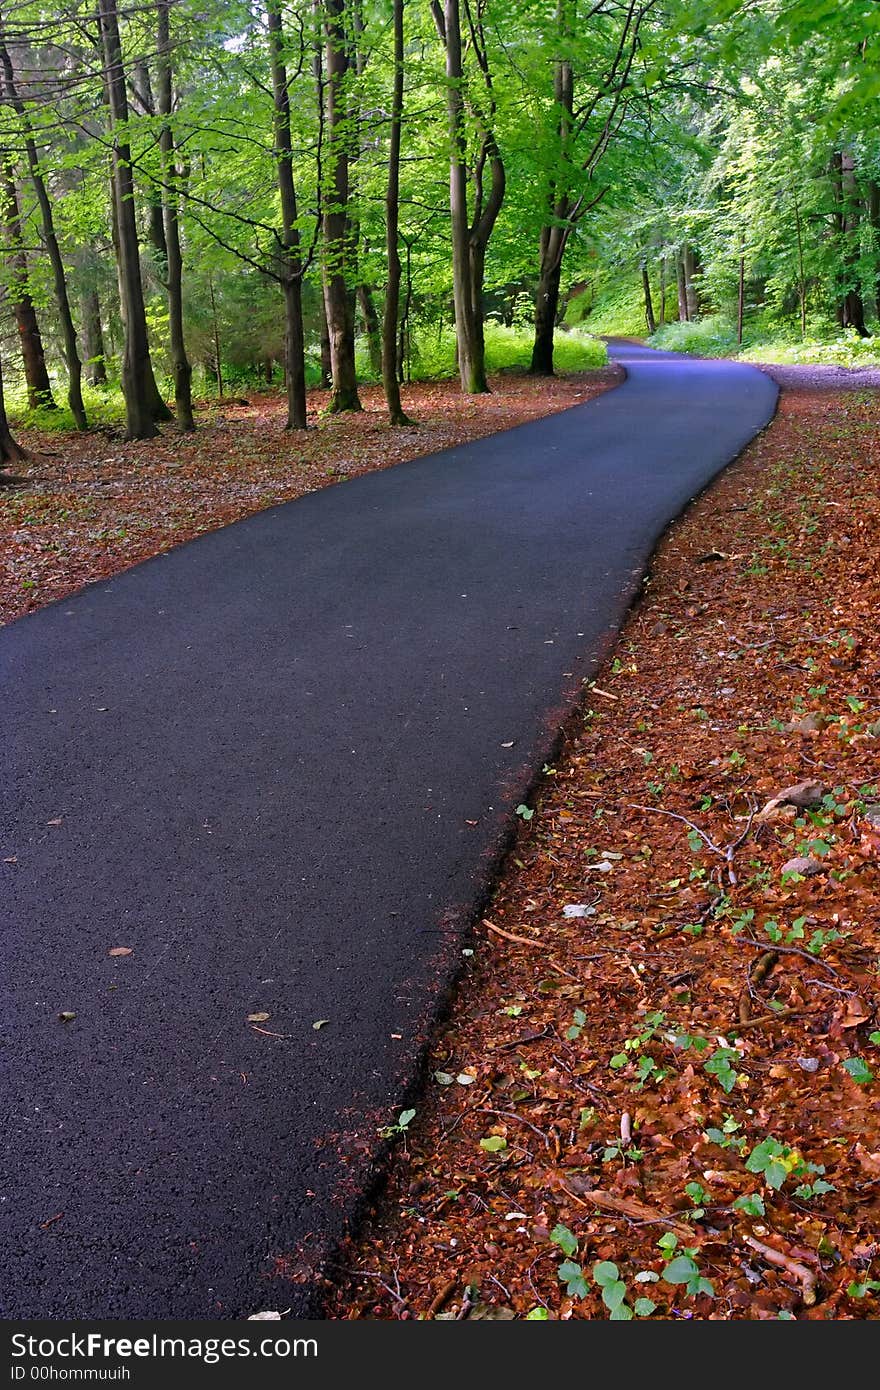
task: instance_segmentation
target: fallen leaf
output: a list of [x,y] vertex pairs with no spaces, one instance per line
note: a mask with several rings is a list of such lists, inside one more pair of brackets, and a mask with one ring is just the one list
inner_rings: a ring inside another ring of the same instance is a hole
[[253,1023],[259,1023],[268,1021],[270,1017],[270,1013],[264,1011],[260,1011],[247,1016],[247,1021]]
[[127,956],[133,953],[133,948],[119,946],[110,949],[108,953],[110,957],[120,957]]
[[321,1029],[327,1025],[331,1021],[328,1019],[320,1019],[312,1023],[312,1028],[317,1031]]

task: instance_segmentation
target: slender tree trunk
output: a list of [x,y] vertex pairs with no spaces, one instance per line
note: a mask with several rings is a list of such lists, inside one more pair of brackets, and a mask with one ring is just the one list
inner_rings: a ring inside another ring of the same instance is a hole
[[212,318],[212,327],[214,375],[217,389],[218,399],[222,400],[223,394],[223,385],[221,343],[219,329],[219,321],[213,279],[213,274],[209,271],[208,280],[209,296]]
[[559,228],[546,228],[547,237],[541,239],[547,243],[542,249],[540,272],[536,298],[534,328],[534,338],[530,368],[532,374],[542,376],[554,376],[553,358],[555,329],[558,312],[561,275],[561,255],[553,252]]
[[7,161],[3,164],[3,214],[6,230],[13,307],[20,340],[29,409],[56,408],[46,363],[43,344],[35,309],[29,290],[29,270],[27,254],[23,243],[20,207],[13,169]]
[[871,178],[868,185],[868,197],[867,204],[868,216],[873,236],[873,250],[875,258],[875,271],[874,290],[875,314],[880,320],[880,183]]
[[64,264],[56,234],[52,206],[42,173],[38,152],[26,111],[17,91],[13,66],[5,42],[5,36],[0,35],[0,66],[2,70],[4,94],[19,120],[27,160],[29,176],[35,193],[40,214],[43,236],[51,268],[64,348],[64,352],[68,375],[68,401],[77,430],[84,431],[87,427],[87,419],[82,398],[81,383],[82,369],[78,351],[77,338],[69,301]]
[[285,58],[285,43],[282,25],[282,0],[266,0],[273,88],[277,179],[281,206],[281,253],[279,265],[285,312],[284,366],[288,405],[286,429],[307,429],[307,411],[304,338],[302,307],[302,264],[295,185],[293,177],[289,87]]
[[106,385],[107,378],[100,301],[97,289],[93,287],[84,293],[81,304],[83,340],[85,349],[85,370],[87,379],[92,386]]
[[650,279],[647,262],[642,260],[641,270],[645,309],[646,323],[649,335],[655,334],[657,328],[654,312],[651,290]]
[[329,391],[332,387],[332,366],[329,331],[326,314],[326,307],[322,291],[320,302],[320,387]]
[[165,268],[166,289],[169,312],[169,335],[175,394],[175,411],[179,428],[186,433],[194,430],[191,390],[192,369],[186,351],[183,322],[182,257],[179,221],[179,203],[175,157],[174,137],[170,122],[172,110],[172,70],[170,24],[170,0],[158,0],[157,25],[158,113],[165,118],[160,132],[163,178],[162,203],[163,233],[166,253]]
[[[113,179],[119,237],[120,271],[125,327],[125,344],[122,366],[122,383],[126,406],[128,436],[134,439],[148,439],[156,434],[156,418],[162,418],[156,402],[161,401],[155,381],[150,357],[140,265],[130,148],[125,134],[128,118],[123,59],[115,0],[99,0],[99,15],[113,143]],[[171,418],[166,406],[164,418]]]
[[0,365],[0,487],[13,485],[24,480],[13,475],[3,473],[2,470],[6,465],[23,462],[29,457],[28,452],[16,441],[12,435],[6,412],[3,384],[2,365]]
[[659,262],[660,296],[660,302],[659,321],[661,326],[666,325],[667,295],[667,264],[665,256],[661,256]]
[[737,341],[739,346],[743,346],[744,328],[745,294],[745,257],[742,237],[740,243],[740,249],[738,275],[737,327]]
[[677,289],[678,313],[679,322],[689,322],[689,315],[686,289],[685,272],[680,249],[675,255],[675,265]]
[[349,59],[345,22],[345,0],[323,0],[326,47],[326,74],[327,122],[330,168],[329,186],[325,198],[323,221],[324,247],[324,292],[332,365],[332,389],[327,411],[333,413],[361,409],[357,386],[355,356],[353,292],[350,287],[351,233],[349,222],[349,144],[351,137],[346,87]]
[[695,322],[699,316],[699,304],[694,279],[696,271],[696,259],[693,248],[686,242],[682,249],[682,266],[683,270],[688,321]]
[[488,391],[474,310],[471,264],[470,221],[468,214],[465,115],[462,86],[463,78],[463,59],[460,20],[460,0],[445,0],[444,29],[446,56],[447,98],[450,141],[450,204],[454,308],[458,366],[462,390],[469,395]]
[[399,199],[401,132],[404,96],[404,0],[393,0],[394,63],[388,177],[385,202],[386,216],[386,250],[388,270],[382,331],[382,379],[391,425],[400,426],[410,423],[402,408],[398,372],[398,327],[402,268],[399,251]]
[[796,191],[794,197],[794,204],[798,265],[798,285],[801,333],[802,341],[806,339],[807,323],[807,291],[805,269],[803,233],[800,204]]
[[381,379],[382,344],[380,320],[375,305],[372,288],[362,282],[357,289],[357,298],[368,346],[371,373]]
[[865,310],[859,280],[861,221],[861,206],[854,157],[847,151],[841,157],[841,182],[843,202],[843,260],[846,286],[844,300],[844,325],[853,328],[860,337],[869,337],[865,320]]

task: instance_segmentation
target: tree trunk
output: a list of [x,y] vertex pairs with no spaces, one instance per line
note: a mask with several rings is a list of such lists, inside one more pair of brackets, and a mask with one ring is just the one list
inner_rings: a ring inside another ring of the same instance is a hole
[[[6,413],[2,371],[2,365],[0,365],[0,471],[7,465],[25,461],[29,456],[26,450],[13,438]],[[24,481],[24,479],[0,472],[0,486],[10,486]]]
[[320,385],[322,389],[330,390],[332,386],[332,367],[329,330],[327,322],[325,303],[322,290],[320,301]]
[[470,223],[467,199],[466,139],[462,85],[463,77],[463,62],[460,19],[460,0],[445,0],[443,19],[446,56],[447,96],[450,145],[450,204],[454,309],[458,367],[462,390],[469,395],[488,391],[483,358],[480,352],[480,336],[474,313],[473,281],[471,267]]
[[659,321],[661,326],[666,325],[667,293],[667,264],[665,256],[661,256],[659,262],[660,294],[660,314]]
[[0,37],[0,58],[6,95],[22,126],[29,174],[38,203],[44,239],[50,263],[64,346],[65,359],[68,373],[68,401],[77,430],[84,431],[88,426],[82,398],[81,385],[82,370],[78,350],[76,332],[71,313],[63,260],[56,234],[51,201],[43,177],[38,153],[25,108],[17,92],[13,67],[5,42],[5,37]]
[[688,302],[686,290],[685,272],[681,252],[677,251],[675,255],[675,265],[677,289],[678,311],[679,322],[689,322]]
[[94,386],[104,385],[107,381],[105,355],[99,295],[94,287],[85,292],[82,299],[83,336],[86,356],[85,368],[88,381]]
[[382,336],[382,379],[391,425],[402,426],[411,423],[403,412],[398,375],[398,328],[402,269],[399,251],[399,200],[401,129],[404,97],[404,0],[393,0],[394,63],[388,177],[385,202],[386,216],[386,251],[388,268]]
[[381,379],[382,349],[381,326],[371,287],[362,283],[357,287],[357,297],[368,345],[371,373]]
[[3,212],[9,253],[10,285],[15,317],[20,340],[29,407],[32,411],[41,408],[56,409],[45,359],[43,344],[36,313],[29,290],[29,269],[27,255],[22,238],[21,215],[14,173],[10,164],[4,162],[3,177]]
[[555,327],[558,310],[561,275],[561,265],[553,256],[543,255],[536,300],[534,340],[530,368],[532,374],[542,376],[554,376],[553,360]]
[[797,193],[794,193],[794,205],[797,249],[798,267],[798,283],[801,335],[802,341],[806,339],[807,321],[807,293],[805,269],[803,235],[800,205]]
[[[133,439],[147,439],[156,435],[156,418],[163,418],[158,408],[161,401],[153,373],[149,349],[139,254],[130,148],[125,133],[128,118],[123,59],[115,0],[99,0],[99,18],[113,141],[113,179],[119,239],[120,275],[125,325],[125,343],[122,366],[122,385],[125,398],[128,436]],[[171,417],[165,406],[165,418]]]
[[688,321],[695,322],[699,316],[699,304],[694,279],[696,271],[696,259],[693,248],[686,242],[682,249],[682,261]]
[[869,337],[865,320],[865,311],[859,279],[861,220],[861,204],[853,155],[847,152],[841,156],[841,181],[843,200],[843,258],[846,281],[846,289],[844,299],[844,326],[853,328],[860,337]]
[[296,430],[307,429],[307,409],[302,301],[302,265],[295,184],[293,178],[289,88],[285,57],[285,40],[282,27],[282,0],[266,0],[273,88],[277,183],[279,189],[282,223],[279,267],[285,310],[284,368],[288,407],[285,429]]
[[641,270],[646,320],[649,335],[655,334],[657,328],[654,312],[651,290],[649,273],[646,261],[642,261]]
[[740,246],[738,284],[737,323],[737,340],[739,347],[743,346],[744,326],[745,292],[745,257],[741,237]]
[[172,109],[172,70],[170,24],[170,0],[158,0],[157,25],[158,115],[165,117],[159,137],[162,160],[163,181],[161,210],[165,251],[165,274],[169,319],[170,352],[174,379],[175,411],[179,428],[186,433],[195,429],[192,407],[191,384],[192,371],[186,351],[183,325],[182,260],[179,221],[179,205],[173,131],[170,124]]
[[345,87],[349,65],[348,44],[345,27],[345,0],[324,0],[324,20],[326,47],[326,72],[327,122],[330,174],[323,215],[324,255],[324,296],[331,352],[332,388],[328,409],[330,413],[361,409],[357,386],[354,334],[354,297],[349,285],[351,241],[348,211],[349,189],[349,143],[351,136]]
[[875,314],[880,320],[880,184],[872,178],[868,184],[867,211],[873,237],[873,249],[875,260],[874,300],[875,304]]

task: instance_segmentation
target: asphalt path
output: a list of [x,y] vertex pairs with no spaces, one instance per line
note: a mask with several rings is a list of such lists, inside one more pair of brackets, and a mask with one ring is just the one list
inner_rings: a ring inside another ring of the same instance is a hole
[[519,803],[552,746],[560,720],[610,644],[663,528],[773,416],[777,387],[747,365],[691,360],[615,343],[627,382],[588,404],[462,447],[327,488],[212,533],[0,629],[2,696],[2,1169],[2,1313],[8,1318],[235,1318],[269,1307],[320,1317],[320,1269],[363,1199],[384,1125],[411,1092],[419,1058]]

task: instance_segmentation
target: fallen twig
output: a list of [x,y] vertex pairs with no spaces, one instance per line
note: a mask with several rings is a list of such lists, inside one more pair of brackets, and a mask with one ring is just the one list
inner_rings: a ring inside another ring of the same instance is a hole
[[442,1308],[452,1295],[457,1285],[457,1278],[452,1278],[446,1282],[435,1296],[425,1313],[428,1320],[433,1319]]
[[760,1254],[770,1263],[786,1270],[798,1280],[802,1287],[804,1304],[811,1307],[816,1301],[816,1289],[817,1277],[815,1273],[802,1263],[771,1246],[767,1245],[751,1236],[744,1236],[744,1243]]
[[695,1235],[694,1228],[665,1215],[659,1211],[631,1198],[622,1198],[603,1190],[591,1189],[581,1197],[574,1193],[562,1183],[562,1190],[577,1203],[584,1206],[595,1206],[602,1210],[610,1211],[647,1224],[661,1224],[676,1233],[680,1238],[692,1241]]
[[482,923],[488,930],[501,937],[513,943],[528,946],[538,946],[543,948],[545,943],[532,939],[525,938],[505,930],[499,927],[487,919],[482,919]]

